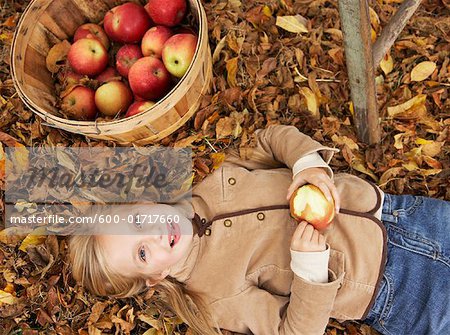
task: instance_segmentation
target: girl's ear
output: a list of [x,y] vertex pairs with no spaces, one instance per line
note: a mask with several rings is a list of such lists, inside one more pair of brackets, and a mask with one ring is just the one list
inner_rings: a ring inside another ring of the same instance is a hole
[[166,277],[167,277],[170,272],[170,269],[165,269],[159,276],[152,278],[147,278],[145,282],[147,287],[152,287],[156,285],[162,280]]

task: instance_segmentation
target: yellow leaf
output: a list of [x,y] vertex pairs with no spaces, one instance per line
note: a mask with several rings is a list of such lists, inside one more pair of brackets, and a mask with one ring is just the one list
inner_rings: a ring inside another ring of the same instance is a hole
[[420,105],[425,105],[426,98],[426,94],[420,94],[399,105],[391,107],[387,107],[388,115],[391,116],[391,117],[404,112],[410,109],[415,106]]
[[374,29],[377,31],[378,31],[380,24],[380,20],[378,16],[378,15],[372,7],[369,7],[369,9],[370,21],[373,28]]
[[333,142],[338,144],[341,145],[346,145],[352,150],[358,150],[359,148],[358,144],[352,139],[346,136],[337,136],[335,133],[331,138]]
[[31,245],[37,245],[42,244],[45,240],[47,236],[43,235],[46,231],[46,227],[44,226],[40,226],[32,231],[31,233],[27,235],[20,245],[19,250],[26,252],[27,247]]
[[270,8],[271,7],[269,7],[266,5],[264,6],[262,11],[265,16],[270,17],[272,16],[272,12]]
[[12,282],[7,282],[9,283],[6,283],[4,290],[4,292],[6,292],[11,294],[15,294],[15,289],[14,284],[10,283]]
[[403,169],[402,167],[393,167],[395,168],[391,168],[385,171],[380,178],[378,186],[382,186],[386,184],[390,181],[394,179]]
[[437,65],[433,62],[429,61],[425,61],[416,65],[411,72],[411,80],[414,81],[422,81],[429,77],[435,70]]
[[226,157],[225,153],[221,152],[217,153],[213,153],[212,152],[211,157],[213,161],[213,168],[214,170],[218,169],[225,159]]
[[276,26],[277,26],[287,31],[294,33],[306,33],[308,32],[307,25],[307,19],[300,15],[297,15],[293,16],[277,16],[276,22]]
[[378,177],[371,171],[365,167],[363,159],[357,156],[356,156],[352,159],[351,163],[351,167],[356,170],[365,174],[371,177],[374,181],[378,182]]
[[401,150],[399,149],[403,149],[403,147],[402,138],[404,134],[401,133],[394,136],[395,143],[394,141],[394,146],[395,148]]
[[377,34],[375,30],[372,28],[371,29],[371,42],[374,43],[375,43],[377,38]]
[[15,297],[10,293],[6,292],[2,290],[0,290],[0,306],[4,304],[12,305],[13,304],[17,301],[17,298]]
[[307,105],[308,110],[310,111],[313,116],[318,117],[319,115],[319,108],[317,99],[315,95],[310,88],[306,87],[300,87],[299,92],[305,97]]
[[385,55],[380,62],[380,66],[383,71],[386,75],[390,73],[393,69],[394,65],[393,60],[389,53]]
[[405,168],[409,171],[413,171],[418,169],[418,167],[417,163],[413,161],[409,161],[409,162],[402,165]]
[[238,57],[236,57],[226,61],[227,76],[227,80],[228,82],[231,87],[237,87],[236,78],[238,66]]
[[354,116],[354,106],[352,101],[350,101],[349,104],[349,110],[352,116]]

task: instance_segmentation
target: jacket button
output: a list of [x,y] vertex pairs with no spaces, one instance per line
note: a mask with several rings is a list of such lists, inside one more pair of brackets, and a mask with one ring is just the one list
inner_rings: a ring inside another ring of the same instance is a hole
[[224,226],[227,227],[231,227],[232,223],[233,222],[229,219],[226,219],[224,222]]
[[265,214],[261,212],[260,211],[257,215],[257,219],[260,221],[263,221],[265,218]]
[[230,178],[229,177],[228,182],[230,185],[235,185],[236,183],[236,179],[232,178]]
[[206,236],[210,236],[211,234],[211,229],[207,228],[204,233]]
[[204,224],[206,223],[206,219],[204,217],[202,220],[201,218],[201,223]]

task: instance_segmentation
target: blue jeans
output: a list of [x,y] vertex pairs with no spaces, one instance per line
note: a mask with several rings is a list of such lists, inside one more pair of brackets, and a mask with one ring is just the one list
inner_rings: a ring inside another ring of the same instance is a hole
[[386,194],[383,206],[382,220],[387,229],[388,241],[387,263],[375,302],[364,321],[383,334],[388,335],[419,335],[450,334],[450,202],[425,197],[404,195],[400,196]]

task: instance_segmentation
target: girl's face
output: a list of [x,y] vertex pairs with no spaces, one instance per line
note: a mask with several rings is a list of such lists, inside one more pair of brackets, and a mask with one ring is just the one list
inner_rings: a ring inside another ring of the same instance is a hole
[[[104,251],[108,265],[115,271],[128,277],[137,277],[162,279],[170,273],[170,268],[183,258],[189,250],[193,239],[193,230],[192,223],[182,212],[171,206],[162,204],[157,204],[146,207],[140,207],[133,209],[134,218],[133,223],[123,222],[120,228],[124,235],[99,235],[99,242]],[[122,214],[127,218],[130,213]],[[172,220],[172,225],[168,224],[168,220]]]

